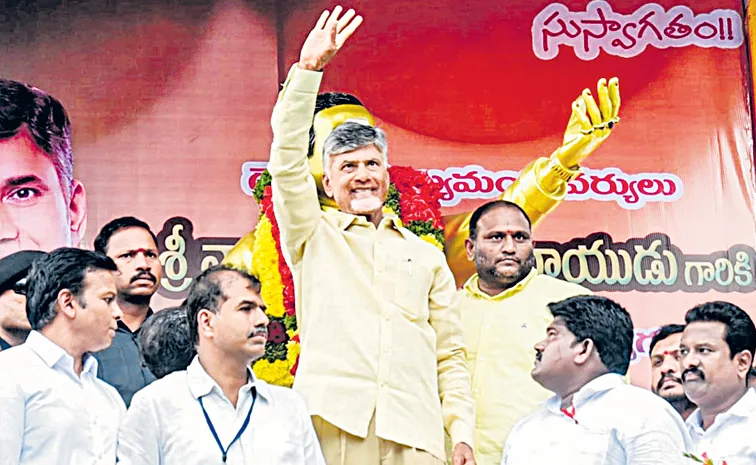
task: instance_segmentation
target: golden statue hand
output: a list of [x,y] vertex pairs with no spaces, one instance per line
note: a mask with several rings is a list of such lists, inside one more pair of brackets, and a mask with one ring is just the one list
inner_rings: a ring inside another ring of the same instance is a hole
[[563,143],[552,155],[566,168],[575,169],[608,138],[614,127],[620,120],[618,115],[620,106],[619,79],[615,77],[609,80],[608,85],[606,79],[602,78],[597,83],[598,105],[589,89],[584,89],[582,93],[572,104],[572,113],[565,132]]

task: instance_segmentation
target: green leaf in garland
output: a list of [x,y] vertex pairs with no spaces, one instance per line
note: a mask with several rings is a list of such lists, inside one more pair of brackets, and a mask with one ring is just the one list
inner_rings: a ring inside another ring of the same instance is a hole
[[423,221],[413,220],[405,227],[419,237],[426,234],[433,235],[440,244],[444,244],[444,237],[443,232],[433,227],[431,221]]
[[263,198],[265,189],[267,186],[271,185],[272,181],[272,177],[266,168],[261,174],[256,183],[253,191],[253,195],[257,203],[260,204]]
[[285,327],[287,331],[296,331],[297,327],[296,317],[295,315],[291,315],[285,314],[283,320]]
[[386,202],[385,200],[384,205],[394,211],[399,218],[401,218],[400,195],[398,191],[393,183],[391,183],[388,190],[387,195]]

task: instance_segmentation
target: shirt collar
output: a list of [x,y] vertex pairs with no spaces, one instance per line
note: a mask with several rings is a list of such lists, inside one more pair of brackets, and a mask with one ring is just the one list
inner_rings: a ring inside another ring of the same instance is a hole
[[[225,395],[220,387],[216,382],[204,369],[199,360],[199,356],[195,355],[187,370],[189,388],[192,395],[195,399],[208,395],[215,387],[217,393],[225,397]],[[257,379],[251,367],[248,367],[248,382],[242,389],[250,389],[254,386],[258,395],[268,400],[270,399],[268,387],[266,383]]]
[[500,301],[520,292],[538,275],[537,269],[533,268],[528,275],[514,286],[501,292],[495,296],[491,296],[480,290],[479,283],[479,276],[477,273],[470,277],[464,285],[464,289],[477,298],[494,301]]
[[[119,320],[121,319],[117,320],[117,326],[119,330],[122,330],[130,334],[134,334],[134,335],[138,334],[141,328],[141,326],[134,331],[132,332],[128,326],[121,320]],[[148,318],[153,315],[154,311],[150,308],[149,307],[144,320],[145,322],[147,318]]]
[[[353,224],[364,225],[366,226],[370,224],[364,216],[346,213],[332,207],[325,207],[324,210],[340,229],[345,230]],[[399,232],[403,237],[408,238],[413,235],[413,234],[404,228],[399,218],[393,214],[384,212],[379,228],[382,227],[390,227]]]
[[[58,364],[62,365],[73,373],[73,366],[74,362],[73,357],[63,349],[38,331],[31,331],[25,343],[26,346],[37,354],[45,363],[48,367],[53,368]],[[89,354],[85,354],[83,358],[82,375],[88,373],[96,376],[98,367],[97,360]]]
[[[721,422],[730,417],[737,417],[748,418],[756,414],[756,388],[749,388],[742,397],[725,412],[718,414],[715,419],[715,422]],[[702,421],[699,407],[687,418],[686,423],[697,431],[703,431],[702,426]]]
[[[624,385],[626,385],[621,375],[614,373],[608,373],[595,378],[587,383],[574,394],[572,400],[572,404],[575,408],[575,410],[579,410],[581,405],[585,404],[590,400],[603,393]],[[557,412],[561,410],[561,398],[558,396],[554,396],[547,401],[547,408],[553,411]]]

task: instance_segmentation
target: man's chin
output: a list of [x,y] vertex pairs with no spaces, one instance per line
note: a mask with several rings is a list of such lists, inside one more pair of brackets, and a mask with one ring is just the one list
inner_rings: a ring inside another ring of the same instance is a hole
[[382,208],[382,204],[381,200],[377,197],[366,198],[354,199],[349,202],[348,209],[349,209],[348,213],[359,215],[368,215],[374,213]]

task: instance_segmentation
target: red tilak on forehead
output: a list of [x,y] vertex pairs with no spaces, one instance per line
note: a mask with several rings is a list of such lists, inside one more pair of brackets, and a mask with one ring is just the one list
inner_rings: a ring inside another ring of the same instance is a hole
[[679,349],[677,350],[664,351],[662,354],[664,356],[670,355],[675,356],[679,354]]

